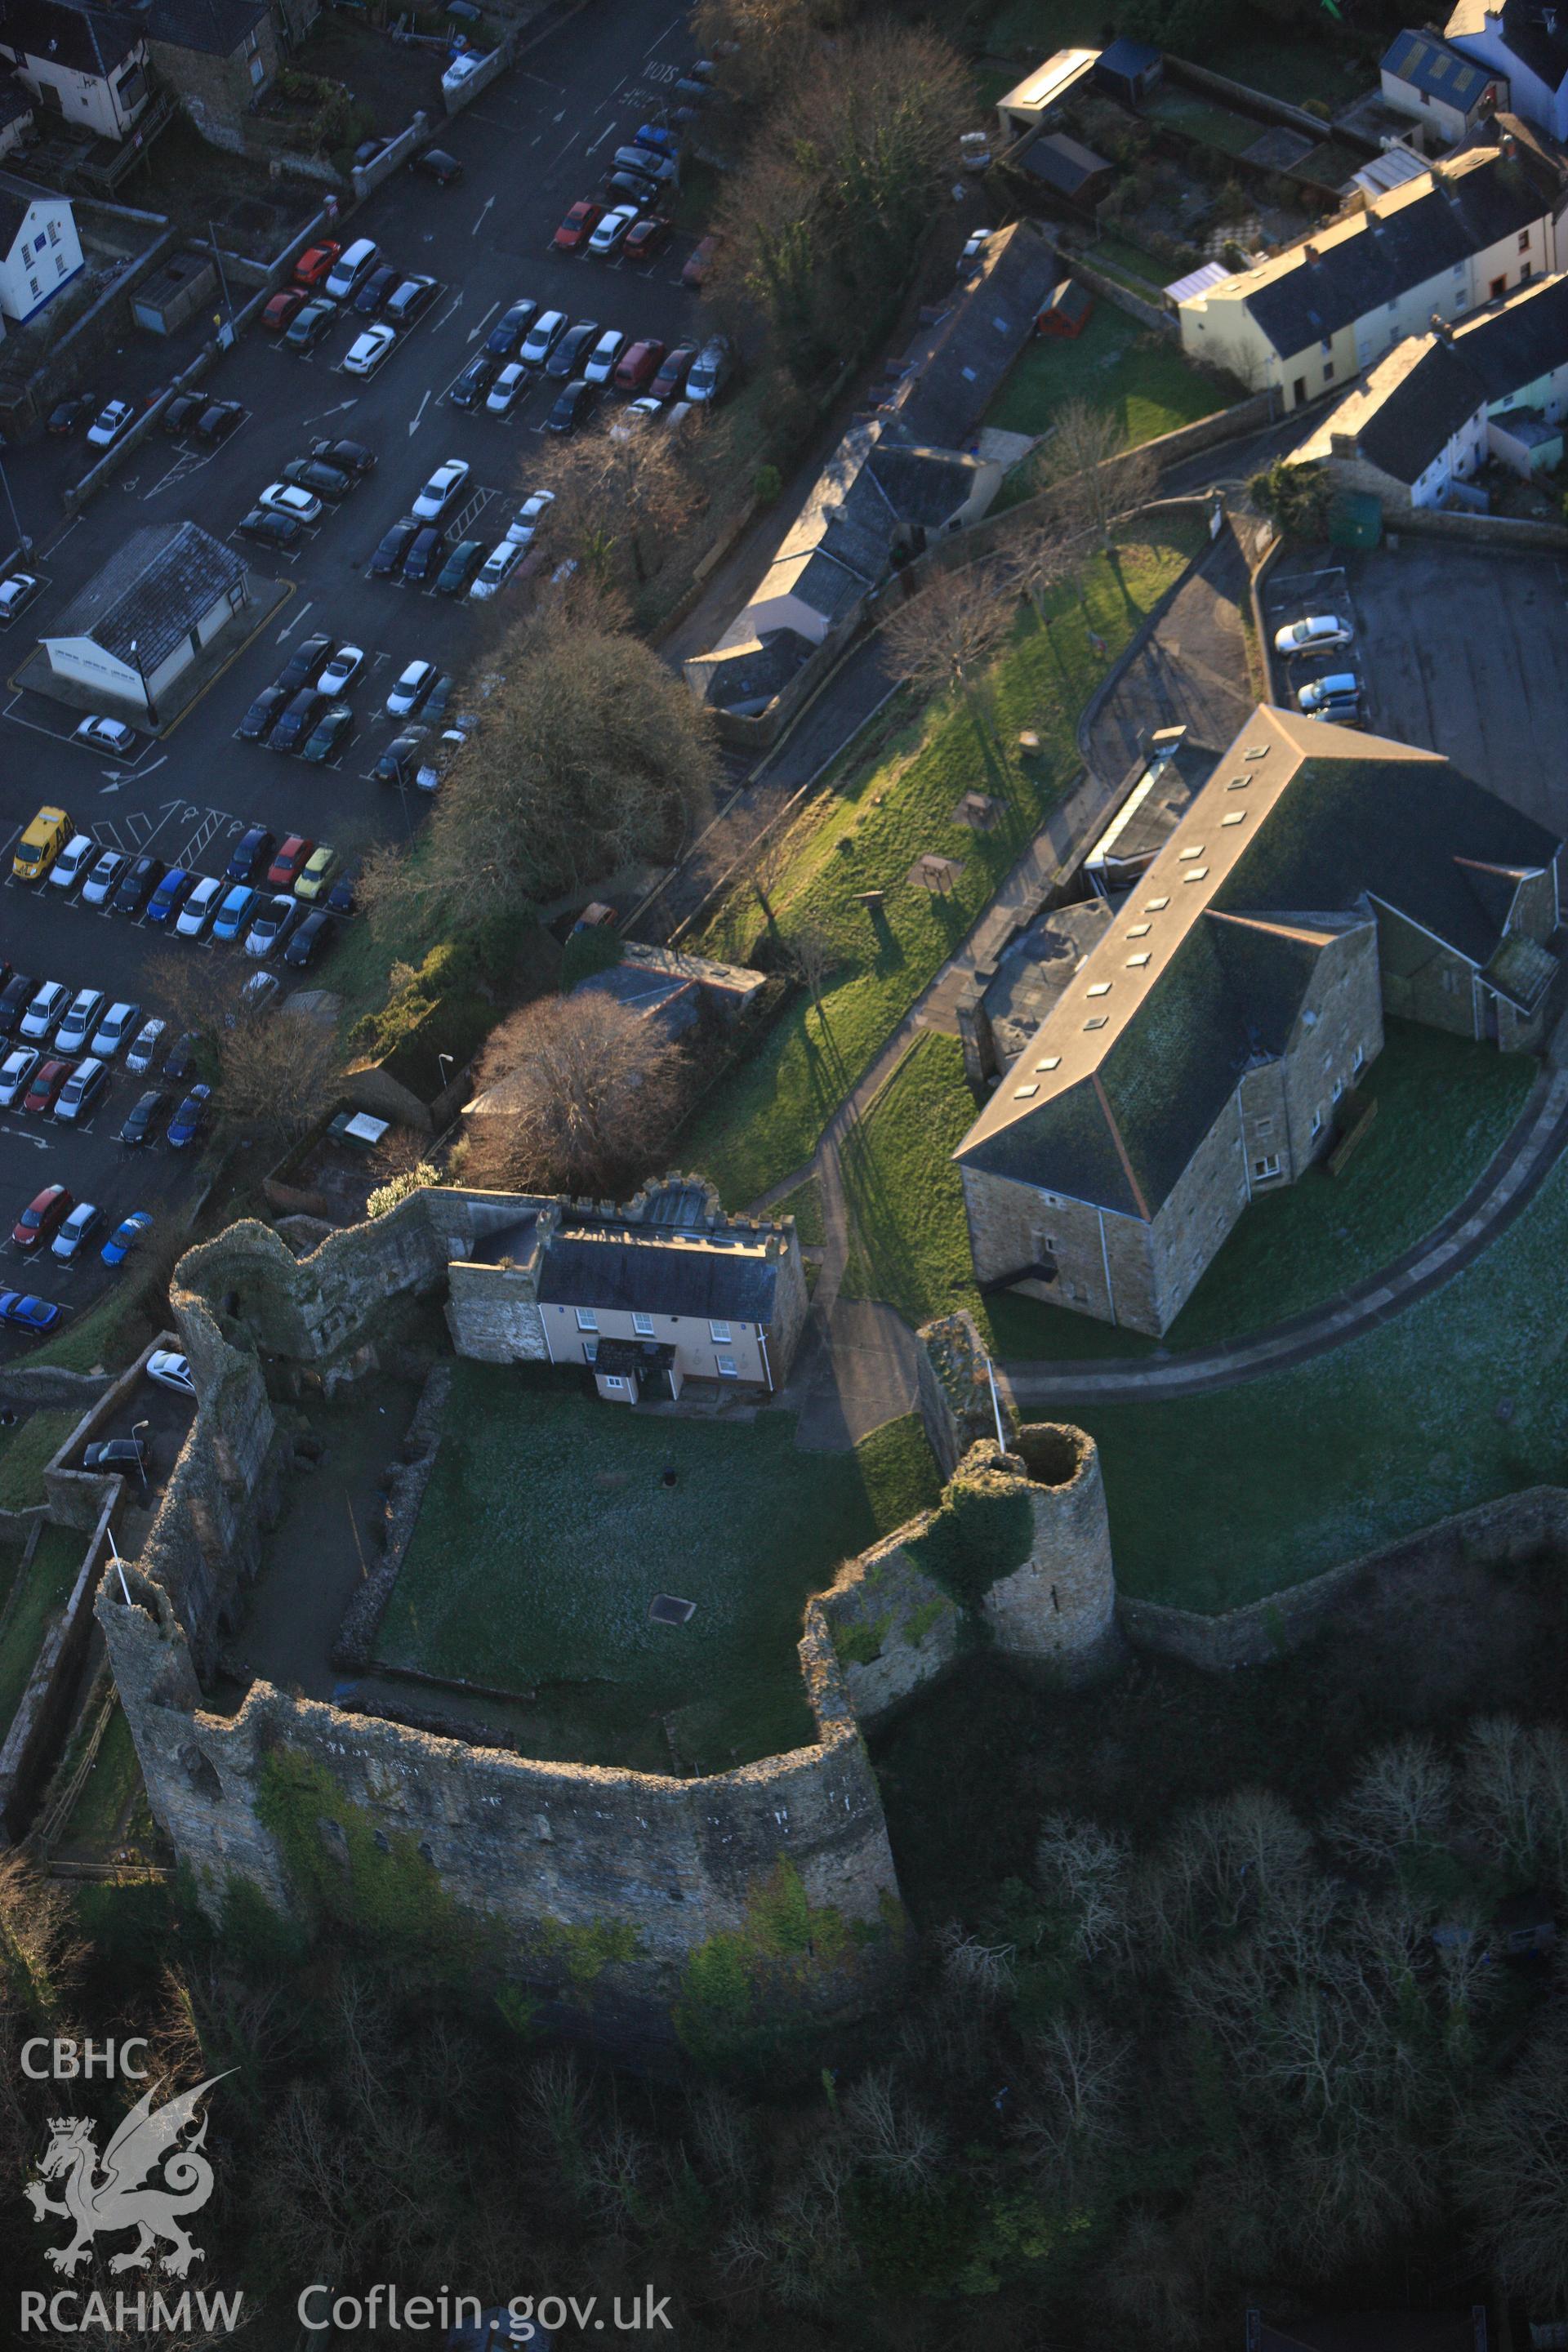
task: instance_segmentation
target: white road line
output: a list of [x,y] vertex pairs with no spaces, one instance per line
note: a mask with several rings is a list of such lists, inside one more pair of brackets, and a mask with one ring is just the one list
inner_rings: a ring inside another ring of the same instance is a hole
[[493,194],[485,200],[479,214],[473,224],[470,232],[470,236],[477,236],[495,201],[495,197]]
[[465,298],[463,290],[459,289],[455,295],[449,307],[440,319],[432,322],[432,332],[437,331],[448,321],[463,305]]
[[585,151],[585,158],[591,156],[605,139],[611,135],[615,126],[613,121],[607,122],[598,136]]
[[308,600],[279,634],[274,643],[281,645],[300,625],[313,607],[313,600]]
[[431,392],[427,389],[422,397],[419,408],[415,417],[408,425],[408,433],[410,436],[417,430],[431,395]]
[[554,123],[558,125],[566,119],[566,110],[563,110],[552,119]]
[[501,306],[499,297],[489,308],[478,322],[468,332],[467,340],[471,345],[484,331],[489,320]]

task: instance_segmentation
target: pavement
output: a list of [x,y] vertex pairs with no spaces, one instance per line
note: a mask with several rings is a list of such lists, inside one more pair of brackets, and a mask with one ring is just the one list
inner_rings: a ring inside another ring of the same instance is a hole
[[1157,624],[1121,673],[1087,729],[1087,764],[1110,784],[1117,784],[1145,754],[1152,731],[1185,724],[1194,742],[1221,750],[1237,737],[1253,706],[1244,630],[1249,582],[1245,558],[1233,530],[1226,529],[1160,615]]
[[[438,463],[457,456],[472,467],[464,502],[449,518],[451,534],[496,541],[531,486],[553,380],[503,421],[452,407],[447,394],[501,310],[519,297],[672,343],[699,331],[700,309],[679,278],[693,239],[679,236],[646,268],[554,254],[549,239],[572,201],[594,191],[610,149],[657,106],[691,49],[683,17],[661,0],[621,0],[565,20],[439,132],[467,173],[450,190],[397,173],[353,216],[351,234],[374,237],[389,259],[438,279],[442,292],[378,373],[366,382],[340,373],[353,330],[345,319],[310,355],[288,354],[257,327],[210,369],[203,389],[244,403],[246,419],[216,452],[153,435],[76,520],[65,520],[59,493],[88,468],[85,442],[37,439],[5,451],[5,475],[45,587],[0,641],[0,674],[13,682],[38,637],[137,526],[189,518],[226,538],[282,466],[317,436],[349,435],[377,453],[379,466],[287,556],[248,550],[252,575],[289,589],[287,606],[222,667],[193,707],[121,761],[83,751],[68,740],[78,713],[13,683],[0,689],[0,950],[16,968],[163,1011],[167,958],[211,952],[9,880],[13,842],[40,804],[53,802],[105,845],[218,872],[234,840],[251,824],[330,841],[357,854],[377,840],[409,836],[424,819],[421,798],[369,782],[373,762],[394,730],[380,713],[391,680],[416,656],[458,671],[479,660],[509,611],[506,595],[489,608],[368,579],[367,559]],[[81,1133],[0,1112],[0,1234],[43,1183],[59,1181],[116,1218],[135,1206],[178,1215],[190,1182],[178,1156],[122,1154],[112,1139],[144,1081],[119,1076]],[[353,695],[359,727],[338,763],[314,769],[233,740],[236,722],[303,637],[318,628],[367,649],[367,675]],[[180,355],[151,337],[106,360],[100,394],[140,399],[170,376]],[[72,1274],[28,1267],[42,1291],[76,1311],[107,1276],[95,1257]],[[29,1344],[15,1335],[0,1340],[0,1357]],[[16,1282],[20,1267],[0,1265],[0,1286]]]

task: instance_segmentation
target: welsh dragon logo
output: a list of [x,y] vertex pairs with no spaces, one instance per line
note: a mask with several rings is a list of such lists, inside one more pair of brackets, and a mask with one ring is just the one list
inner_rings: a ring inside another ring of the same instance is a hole
[[[135,2228],[137,2243],[109,2261],[111,2273],[147,2267],[162,2241],[170,2250],[159,2256],[162,2270],[181,2278],[204,2253],[183,2228],[181,2218],[205,2206],[214,2188],[213,2168],[200,2150],[205,2138],[207,2117],[188,2141],[180,2137],[195,2117],[198,2104],[222,2075],[202,2083],[153,2109],[149,2091],[123,2119],[100,2160],[91,2120],[79,2117],[51,2118],[51,2140],[37,2168],[40,2177],[24,2188],[37,2221],[58,2215],[75,2224],[71,2242],[45,2250],[47,2262],[68,2276],[90,2255],[93,2239]],[[63,2196],[51,2200],[42,2184],[62,2179]]]

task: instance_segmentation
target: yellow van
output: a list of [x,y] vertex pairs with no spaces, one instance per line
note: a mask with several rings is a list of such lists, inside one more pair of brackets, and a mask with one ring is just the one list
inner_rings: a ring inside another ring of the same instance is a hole
[[73,833],[68,814],[55,806],[41,807],[21,836],[14,855],[13,872],[16,879],[28,882],[41,880]]

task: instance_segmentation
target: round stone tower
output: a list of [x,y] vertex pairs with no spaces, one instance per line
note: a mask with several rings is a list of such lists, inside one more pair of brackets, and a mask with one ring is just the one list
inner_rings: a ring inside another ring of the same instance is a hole
[[961,1475],[981,1469],[1017,1482],[1027,1496],[1033,1527],[1029,1557],[1021,1566],[991,1585],[982,1609],[997,1649],[1020,1664],[1038,1666],[1054,1679],[1085,1680],[1116,1664],[1122,1646],[1115,1618],[1115,1581],[1102,1477],[1095,1441],[1075,1425],[1038,1423],[1018,1428],[1005,1454],[992,1441],[974,1446],[964,1459]]

